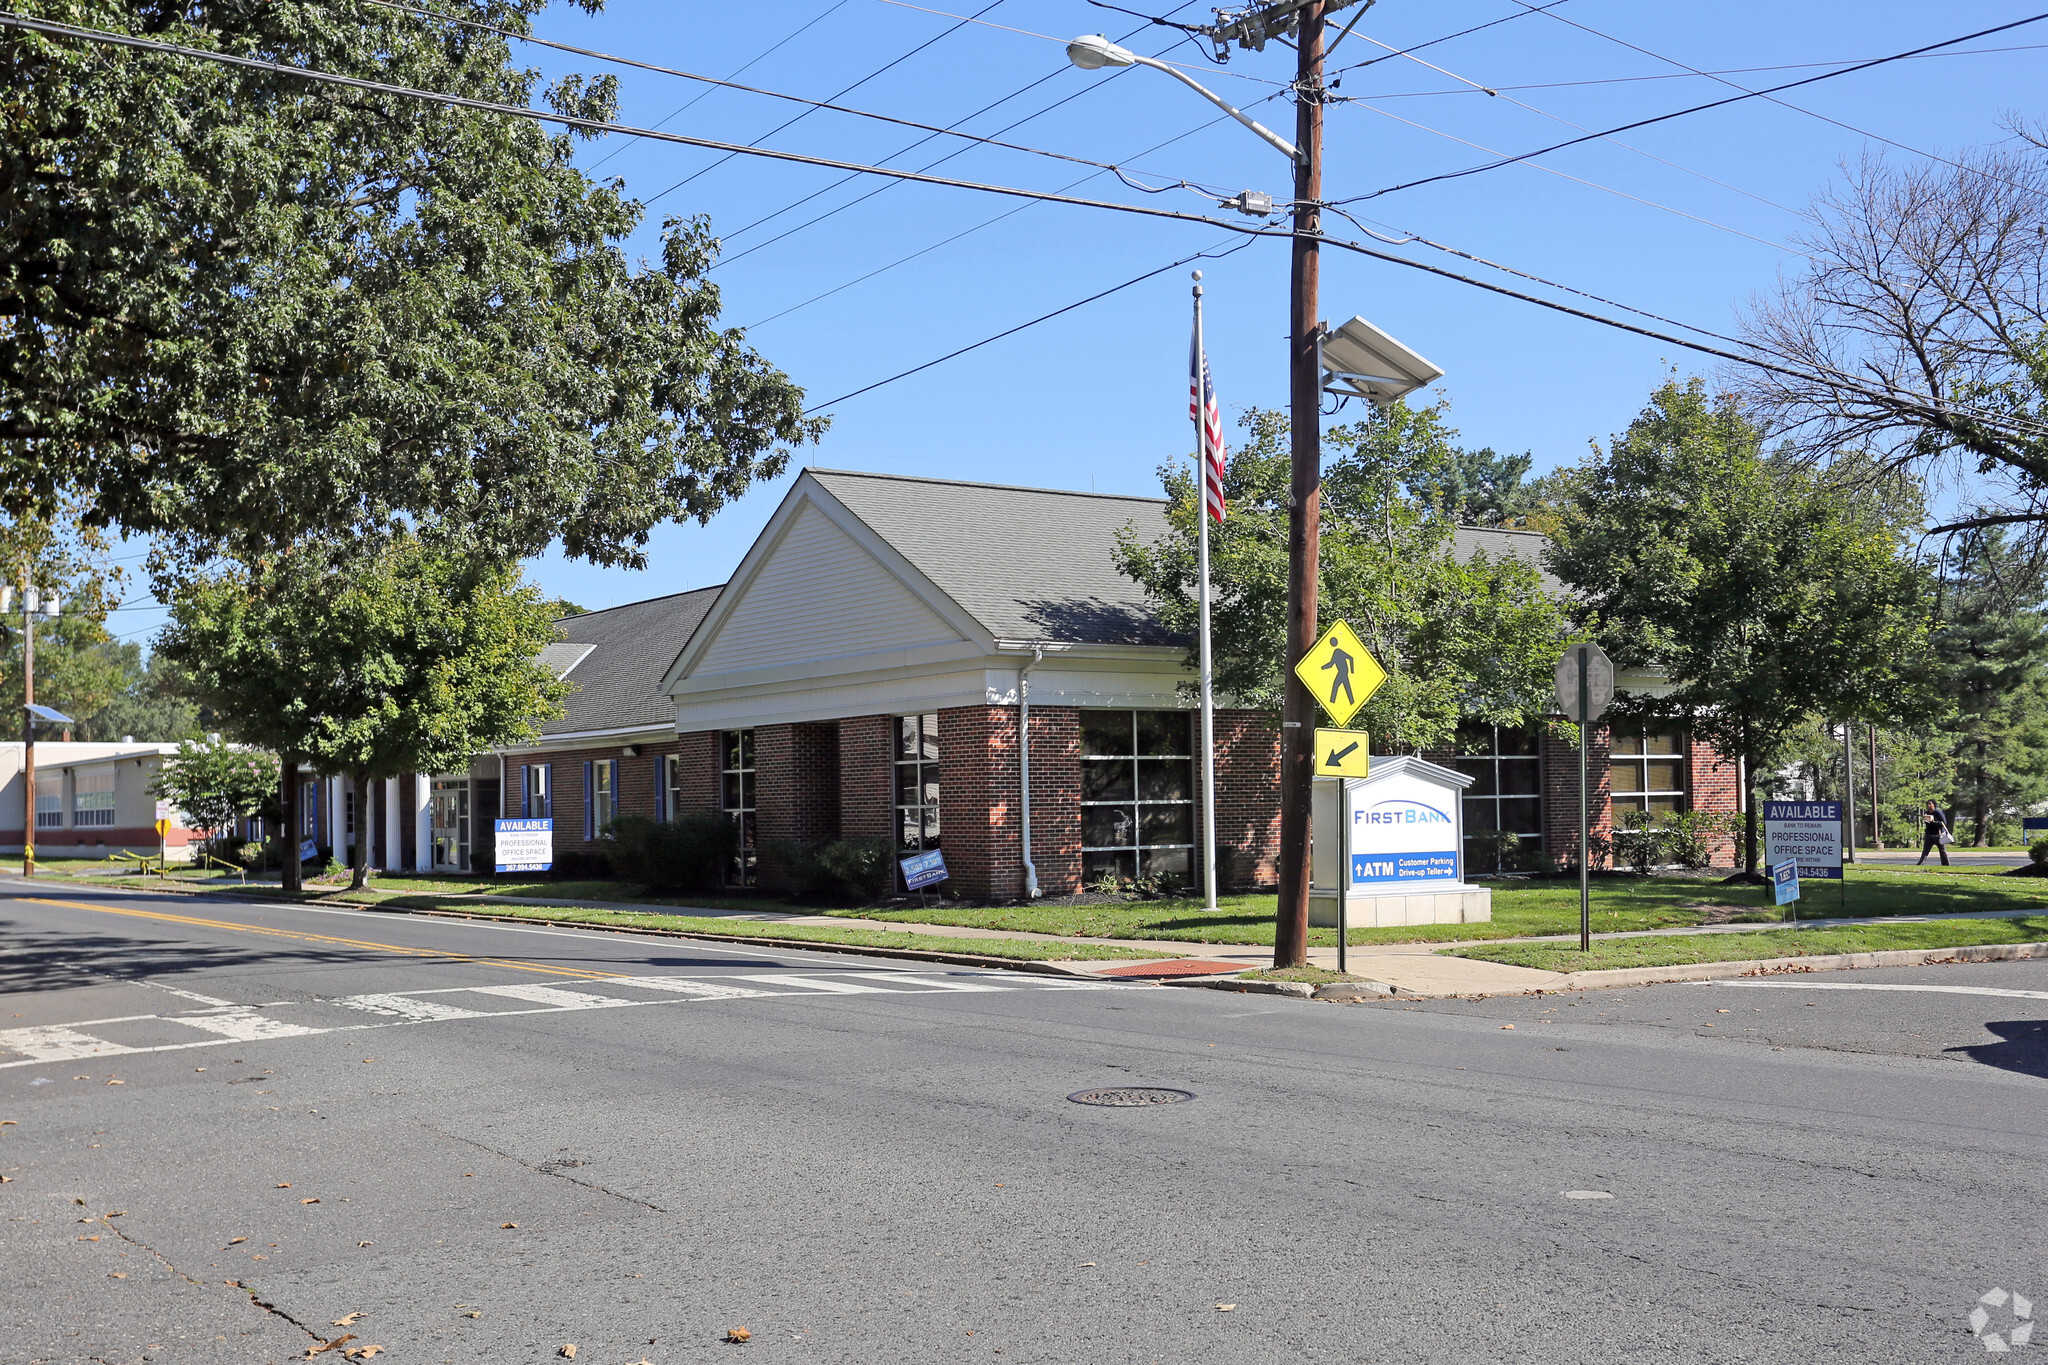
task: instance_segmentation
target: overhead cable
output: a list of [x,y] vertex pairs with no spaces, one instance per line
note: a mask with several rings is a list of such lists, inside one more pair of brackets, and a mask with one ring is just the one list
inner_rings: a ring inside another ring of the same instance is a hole
[[789,102],[923,131],[934,136],[945,135],[978,144],[1114,171],[1117,167],[1089,159],[959,131],[956,127],[944,127],[712,77],[541,38],[391,0],[365,0],[371,4],[490,33],[531,44],[615,64]]
[[[433,91],[93,29],[0,11],[0,27],[295,77],[307,81],[593,131],[610,132],[791,163],[824,166],[1012,197],[1206,225],[1250,237],[1293,239],[1296,229],[1249,226],[1203,215],[936,176],[645,129],[578,116]],[[1814,371],[1747,356],[1596,313],[1343,239],[1313,234],[1322,245],[1455,281],[1571,316],[1747,366],[1800,379],[1813,379]],[[1837,386],[1896,403],[1907,400],[1928,414],[1942,415],[1942,402],[1910,391],[1886,393],[1835,379]],[[1984,424],[2019,429],[2010,418],[1982,416]]]
[[1835,78],[1924,53],[2046,20],[2048,12],[1851,66],[1756,91],[1745,90],[1730,97],[1634,121],[1477,166],[1418,179],[1340,201],[1346,203],[1358,202],[1405,190],[1489,171],[1618,133],[1671,120]]

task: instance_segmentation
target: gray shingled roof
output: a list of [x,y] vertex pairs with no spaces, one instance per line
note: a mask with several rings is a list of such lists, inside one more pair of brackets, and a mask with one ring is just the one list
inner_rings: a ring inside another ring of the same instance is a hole
[[1566,595],[1565,585],[1551,573],[1544,562],[1544,553],[1549,538],[1541,532],[1461,526],[1453,531],[1454,552],[1460,562],[1469,562],[1477,552],[1483,551],[1493,560],[1512,558],[1523,561],[1537,570],[1544,588],[1559,597]]
[[708,587],[565,618],[556,623],[564,643],[543,649],[542,661],[554,669],[571,668],[569,679],[576,688],[565,701],[566,716],[541,726],[547,735],[674,725],[676,705],[659,691],[666,672],[717,596],[720,587]]
[[1096,644],[1168,645],[1181,642],[1159,624],[1140,587],[1117,570],[1113,561],[1117,531],[1128,525],[1148,541],[1165,533],[1165,500],[810,468],[807,472],[997,638]]

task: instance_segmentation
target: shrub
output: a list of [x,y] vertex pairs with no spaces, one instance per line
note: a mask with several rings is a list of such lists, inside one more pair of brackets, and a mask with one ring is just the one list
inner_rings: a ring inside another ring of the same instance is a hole
[[772,840],[762,844],[762,853],[779,869],[790,890],[798,897],[865,901],[878,898],[894,888],[896,848],[893,839],[871,836],[822,841]]
[[2028,854],[2031,861],[2036,864],[2048,863],[2048,837],[2034,841],[2028,848]]
[[718,891],[735,846],[736,827],[730,817],[718,811],[690,811],[664,822],[641,816],[621,816],[606,827],[610,839],[603,852],[610,876],[647,887],[700,892]]
[[1668,860],[1692,871],[1704,870],[1712,865],[1715,844],[1734,831],[1738,817],[1723,813],[1687,812],[1672,817],[1665,829],[1665,854]]

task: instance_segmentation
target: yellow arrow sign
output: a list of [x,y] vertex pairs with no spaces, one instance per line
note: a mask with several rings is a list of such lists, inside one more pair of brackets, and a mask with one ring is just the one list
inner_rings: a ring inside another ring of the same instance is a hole
[[160,819],[155,822],[155,828],[160,838],[167,837],[170,827],[170,821],[166,819]]
[[1314,733],[1314,771],[1317,776],[1338,776],[1364,778],[1369,776],[1369,735],[1363,731],[1317,728]]
[[1341,619],[1334,623],[1294,667],[1296,673],[1316,697],[1319,704],[1339,726],[1346,725],[1374,692],[1385,682],[1387,675],[1349,625]]

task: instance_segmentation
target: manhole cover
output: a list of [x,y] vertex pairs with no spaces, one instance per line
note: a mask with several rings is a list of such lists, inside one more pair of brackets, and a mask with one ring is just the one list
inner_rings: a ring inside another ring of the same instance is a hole
[[1081,1091],[1067,1096],[1070,1101],[1083,1104],[1111,1107],[1141,1107],[1181,1102],[1194,1099],[1194,1093],[1179,1089],[1148,1087],[1120,1087]]

